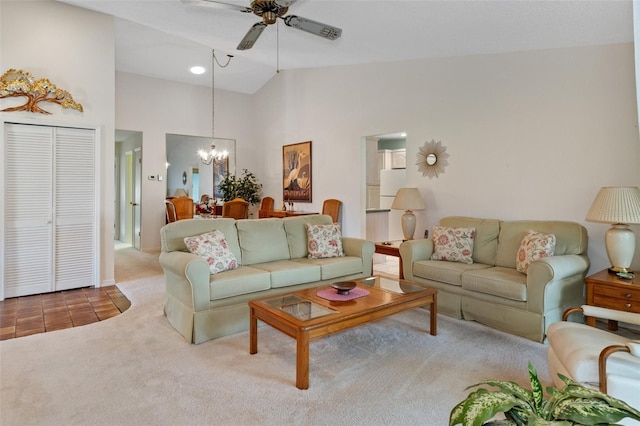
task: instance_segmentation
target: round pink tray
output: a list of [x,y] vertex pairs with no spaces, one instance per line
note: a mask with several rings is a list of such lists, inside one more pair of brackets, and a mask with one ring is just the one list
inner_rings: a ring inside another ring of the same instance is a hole
[[349,291],[349,294],[345,295],[338,294],[336,289],[332,288],[329,288],[317,291],[317,296],[327,300],[334,301],[346,301],[354,299],[365,296],[370,294],[369,290],[360,287],[356,287]]

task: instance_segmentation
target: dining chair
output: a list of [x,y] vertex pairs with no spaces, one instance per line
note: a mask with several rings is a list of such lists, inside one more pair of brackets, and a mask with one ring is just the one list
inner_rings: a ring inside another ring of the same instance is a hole
[[342,203],[340,200],[334,199],[328,199],[323,202],[322,213],[323,214],[331,216],[334,223],[337,223],[339,216]]
[[180,220],[194,218],[194,203],[192,198],[186,197],[179,197],[168,200],[175,206],[176,220]]
[[237,198],[230,201],[224,202],[222,209],[222,216],[225,217],[237,219],[247,219],[248,217],[249,203],[241,198]]
[[274,199],[271,197],[264,197],[262,200],[261,205],[259,211],[259,218],[265,218],[270,217],[270,213],[269,212],[273,211],[274,207]]
[[171,223],[177,221],[176,209],[174,204],[168,199],[164,200],[166,215],[166,224]]

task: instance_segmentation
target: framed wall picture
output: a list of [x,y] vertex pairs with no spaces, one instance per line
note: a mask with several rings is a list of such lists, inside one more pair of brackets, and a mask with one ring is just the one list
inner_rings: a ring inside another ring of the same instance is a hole
[[228,176],[229,172],[229,157],[226,157],[225,159],[219,162],[214,160],[213,165],[213,177],[214,197],[217,199],[222,199],[224,194],[220,191],[219,186],[222,181]]
[[312,160],[311,141],[309,141],[283,146],[283,202],[312,202]]

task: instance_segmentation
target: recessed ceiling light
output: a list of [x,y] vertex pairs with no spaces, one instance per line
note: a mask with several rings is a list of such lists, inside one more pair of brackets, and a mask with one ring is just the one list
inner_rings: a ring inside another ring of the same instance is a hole
[[205,68],[201,66],[194,66],[190,68],[191,73],[198,75],[205,73]]

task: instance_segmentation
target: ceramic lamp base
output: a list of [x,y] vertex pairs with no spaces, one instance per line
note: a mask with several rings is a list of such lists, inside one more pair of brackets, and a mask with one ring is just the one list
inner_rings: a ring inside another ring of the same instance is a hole
[[412,240],[415,232],[416,222],[416,218],[412,210],[406,210],[402,217],[402,229],[404,237],[404,240]]
[[631,265],[634,256],[635,248],[635,234],[626,224],[613,224],[611,228],[605,233],[605,244],[609,260],[612,265],[610,269],[614,272],[627,272]]

